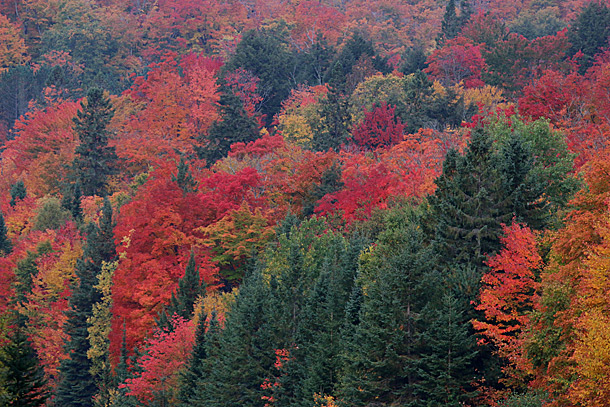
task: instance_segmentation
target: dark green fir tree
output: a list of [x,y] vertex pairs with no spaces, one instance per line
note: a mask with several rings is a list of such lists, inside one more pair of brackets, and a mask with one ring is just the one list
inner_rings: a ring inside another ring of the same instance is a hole
[[583,58],[580,71],[583,73],[592,65],[595,55],[608,45],[608,39],[610,35],[610,10],[606,2],[595,0],[588,3],[572,23],[568,30],[568,37],[572,46],[570,50],[571,56],[579,52],[583,52]]
[[80,143],[76,148],[74,160],[72,164],[75,177],[80,184],[84,196],[98,195],[103,196],[107,194],[107,186],[109,177],[117,172],[115,167],[117,159],[114,147],[108,146],[109,132],[107,128],[114,114],[110,99],[104,95],[102,90],[98,88],[91,88],[87,94],[87,102],[81,102],[81,108],[74,119],[74,128]]
[[12,185],[10,192],[11,198],[10,204],[13,208],[17,203],[19,201],[25,199],[25,198],[27,194],[26,188],[24,183],[22,180],[18,180],[15,184]]
[[0,369],[5,369],[4,382],[0,384],[7,391],[6,404],[1,404],[6,406],[25,407],[35,407],[45,405],[49,393],[43,370],[37,355],[26,335],[22,327],[16,327],[10,336],[8,344],[4,345],[0,351]]
[[319,112],[321,119],[319,123],[314,130],[312,145],[313,150],[318,151],[327,151],[330,149],[338,150],[343,144],[346,144],[350,134],[351,122],[351,115],[349,111],[349,101],[343,90],[345,86],[341,81],[344,76],[343,66],[337,62],[333,68],[329,85],[329,90],[326,98],[321,103]]
[[76,271],[77,280],[74,284],[73,291],[70,301],[70,309],[66,312],[68,319],[63,328],[71,339],[64,345],[69,358],[63,360],[60,366],[60,381],[56,391],[56,404],[67,407],[73,407],[93,406],[93,396],[98,393],[98,388],[90,371],[91,361],[87,355],[90,345],[88,337],[88,318],[92,316],[93,305],[101,300],[101,293],[94,287],[97,283],[97,277],[101,270],[103,262],[112,262],[116,257],[112,228],[112,209],[109,201],[106,197],[102,211],[102,215],[99,222],[99,227],[95,224],[89,224],[87,228],[87,242],[82,257],[77,260]]
[[5,256],[11,253],[13,248],[12,243],[8,235],[8,230],[5,223],[4,216],[0,210],[0,256]]
[[220,115],[220,119],[212,124],[207,137],[200,139],[200,144],[195,147],[199,158],[205,159],[209,167],[220,159],[225,157],[229,151],[232,144],[239,142],[247,143],[255,140],[259,138],[259,133],[257,125],[254,119],[249,117],[244,107],[243,102],[229,87],[222,87],[219,103]]
[[183,155],[181,155],[180,160],[177,167],[177,174],[172,176],[172,181],[176,182],[183,192],[184,196],[188,193],[197,192],[198,184],[194,178],[190,170],[188,162],[185,160]]

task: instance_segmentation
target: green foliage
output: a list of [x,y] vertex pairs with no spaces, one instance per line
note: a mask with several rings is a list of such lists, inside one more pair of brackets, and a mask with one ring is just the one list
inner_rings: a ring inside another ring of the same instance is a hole
[[80,182],[77,182],[73,184],[68,184],[62,198],[61,206],[71,213],[73,219],[77,222],[81,222],[83,217],[81,203],[82,193],[80,185]]
[[29,407],[44,406],[49,395],[43,370],[36,353],[22,328],[18,326],[9,337],[9,343],[4,346],[0,350],[0,401],[3,401],[2,405],[10,406]]
[[107,128],[114,114],[110,99],[104,95],[102,90],[98,88],[91,88],[87,94],[87,102],[81,102],[81,108],[74,119],[74,128],[80,142],[75,151],[75,157],[72,165],[75,173],[76,181],[80,183],[83,194],[87,196],[94,195],[104,196],[108,192],[107,188],[108,178],[117,172],[115,167],[117,159],[114,147],[108,146],[109,132]]
[[329,83],[329,90],[326,98],[321,101],[319,109],[320,120],[314,128],[312,147],[314,151],[327,151],[330,149],[338,150],[342,145],[346,143],[349,137],[351,125],[351,116],[349,112],[349,102],[347,97],[342,90],[343,87],[337,78],[344,78],[343,68],[338,62],[333,67],[331,80]]
[[45,197],[41,205],[34,220],[34,230],[56,230],[63,226],[70,217],[70,213],[62,208],[61,201],[54,197]]
[[[350,323],[345,326],[345,366],[340,381],[340,394],[345,405],[362,406],[375,402],[387,404],[399,403],[403,405],[421,405],[422,399],[416,395],[417,373],[417,362],[419,355],[421,328],[422,321],[420,315],[435,289],[431,285],[435,264],[435,255],[424,243],[424,236],[419,225],[421,216],[416,210],[407,207],[389,212],[387,226],[380,236],[375,247],[362,254],[358,284],[362,293],[361,300],[355,291],[350,302]],[[356,322],[354,311],[360,308]]]
[[20,199],[21,200],[25,199],[25,198],[27,194],[24,182],[22,180],[18,180],[16,183],[11,186],[11,188],[10,192],[11,198],[10,205],[14,207]]
[[180,156],[180,161],[177,167],[177,174],[172,176],[172,181],[176,182],[182,190],[184,195],[185,194],[193,192],[197,192],[198,183],[193,177],[188,164],[185,160],[183,155]]
[[66,312],[68,319],[64,326],[65,331],[71,339],[64,345],[69,357],[61,362],[60,369],[61,379],[56,391],[56,403],[65,407],[75,406],[92,405],[94,396],[100,392],[98,386],[104,383],[97,383],[91,372],[94,364],[88,355],[91,345],[89,338],[89,328],[94,309],[94,304],[102,303],[102,294],[96,287],[104,262],[110,263],[115,260],[116,255],[112,231],[112,210],[108,198],[105,198],[99,225],[89,224],[87,228],[87,241],[82,257],[78,259],[75,272],[78,279],[74,285],[72,295],[69,302],[71,308]]
[[256,30],[250,30],[244,33],[241,40],[237,46],[233,55],[225,67],[227,71],[242,68],[250,72],[260,79],[258,93],[265,96],[261,110],[265,116],[267,125],[272,123],[274,116],[280,111],[282,101],[288,97],[291,89],[291,79],[290,75],[293,70],[293,56],[290,52],[286,40],[290,36],[281,24],[275,27]]
[[610,10],[604,1],[591,1],[582,10],[570,26],[568,30],[568,37],[572,47],[569,54],[573,55],[580,51],[585,55],[581,64],[581,73],[584,73],[585,70],[592,65],[594,56],[604,47],[608,45],[608,38],[610,35]]
[[212,124],[206,139],[203,139],[200,145],[195,146],[199,158],[205,159],[208,165],[212,165],[218,160],[226,156],[229,151],[232,144],[239,142],[247,143],[255,140],[259,138],[258,128],[254,119],[250,118],[244,108],[242,100],[228,87],[222,87],[219,104],[220,114],[221,118]]
[[536,11],[525,11],[520,13],[518,17],[509,24],[510,31],[522,35],[530,40],[545,36],[554,35],[559,31],[567,27],[567,24],[558,17],[559,11],[556,7],[549,7]]
[[157,326],[162,329],[171,329],[171,325],[170,320],[176,315],[188,320],[192,318],[194,310],[194,305],[199,296],[205,293],[205,282],[201,283],[199,268],[196,264],[194,253],[192,250],[186,267],[184,276],[180,278],[176,292],[172,294],[169,306],[161,312],[160,318],[157,321]]
[[417,372],[421,379],[416,386],[416,394],[430,406],[438,405],[447,406],[461,406],[475,395],[471,387],[478,375],[473,364],[477,352],[476,347],[476,340],[469,329],[469,317],[464,311],[464,307],[467,303],[455,297],[449,293],[445,293],[436,304],[432,302],[422,311],[422,321],[426,321],[426,326],[422,331],[421,337],[422,347]]
[[12,243],[10,239],[7,234],[8,231],[5,223],[4,216],[0,210],[0,256],[5,256],[11,253],[13,248]]

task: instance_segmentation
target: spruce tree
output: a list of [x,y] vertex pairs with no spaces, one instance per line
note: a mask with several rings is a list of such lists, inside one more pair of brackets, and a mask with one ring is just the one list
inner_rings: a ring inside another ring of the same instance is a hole
[[89,224],[87,228],[87,242],[82,257],[76,261],[76,275],[78,279],[74,284],[73,292],[70,301],[70,309],[66,312],[68,319],[63,328],[70,338],[65,345],[65,349],[68,354],[68,358],[63,360],[60,366],[60,380],[56,393],[56,404],[66,407],[77,406],[93,406],[93,396],[99,391],[90,370],[91,362],[87,355],[90,344],[88,337],[88,318],[92,316],[93,305],[101,300],[101,293],[93,287],[97,284],[97,277],[101,270],[103,262],[112,262],[116,256],[112,230],[113,225],[112,216],[112,210],[109,200],[105,198],[99,227],[94,224]]
[[266,316],[270,305],[269,288],[263,279],[262,273],[258,270],[251,273],[244,281],[231,311],[227,316],[217,357],[213,359],[214,363],[208,371],[204,382],[205,393],[198,393],[201,398],[192,406],[221,407],[263,407],[265,403],[261,398],[262,394],[261,385],[265,379],[273,376],[273,367],[275,360],[275,349],[279,348],[273,328],[277,324]]
[[[410,208],[389,214],[395,219],[388,219],[387,228],[380,236],[374,251],[363,258],[358,283],[361,288],[362,297],[355,291],[349,304],[348,322],[345,326],[343,335],[345,339],[344,368],[339,384],[340,395],[346,406],[365,406],[373,402],[391,405],[419,405],[415,391],[418,380],[416,370],[419,349],[420,315],[428,300],[429,294],[437,287],[431,287],[428,276],[435,266],[435,255],[424,243],[424,237],[420,224],[420,214]],[[355,313],[360,308],[357,319]]]
[[191,172],[188,164],[185,160],[183,155],[181,155],[179,163],[177,167],[177,174],[172,176],[172,181],[176,182],[182,190],[184,195],[193,192],[197,192],[198,183],[194,178]]
[[460,28],[460,20],[457,14],[455,0],[449,0],[446,7],[441,27],[441,35],[439,39],[439,42],[443,43],[448,40],[455,38],[459,34]]
[[10,192],[11,198],[10,204],[13,208],[16,205],[19,200],[24,200],[27,194],[25,185],[23,181],[22,180],[18,180],[15,184],[12,185]]
[[80,185],[85,196],[97,195],[102,196],[106,195],[108,178],[116,172],[115,165],[117,158],[114,147],[108,146],[109,132],[107,127],[113,116],[114,112],[112,108],[110,99],[106,97],[100,88],[91,88],[87,94],[87,102],[81,102],[81,108],[74,119],[74,128],[80,143],[75,150],[75,157],[72,165],[76,178]]
[[478,378],[474,366],[474,359],[477,353],[476,346],[476,339],[469,328],[469,320],[462,308],[464,302],[457,299],[449,293],[445,293],[438,301],[431,301],[422,313],[422,320],[425,321],[421,329],[420,338],[421,346],[417,363],[417,372],[419,379],[415,387],[415,394],[423,405],[440,405],[450,407],[462,406],[475,396],[472,385]]
[[319,112],[321,119],[316,129],[314,129],[314,134],[312,142],[312,147],[314,151],[326,151],[330,149],[338,150],[342,145],[346,143],[349,137],[351,124],[351,115],[349,111],[349,101],[344,92],[345,85],[340,81],[344,76],[344,72],[342,66],[337,62],[333,68],[329,85],[329,89],[326,99],[322,101]]
[[607,46],[610,33],[610,10],[605,2],[595,0],[588,3],[572,23],[568,30],[568,37],[572,46],[569,53],[573,55],[580,51],[584,54],[580,72],[583,73],[592,65],[594,57],[602,48]]
[[200,144],[195,147],[199,158],[206,160],[208,167],[212,165],[218,160],[225,157],[230,150],[231,145],[238,142],[248,143],[259,138],[259,132],[255,120],[249,117],[243,106],[243,102],[240,97],[233,92],[230,88],[225,86],[221,88],[221,94],[219,102],[220,115],[220,119],[212,124],[209,130],[207,138],[200,139]]
[[2,405],[12,406],[35,407],[44,405],[49,395],[46,381],[44,377],[44,372],[37,355],[26,335],[22,327],[17,327],[9,337],[9,343],[4,346],[0,351],[0,367],[4,367],[6,371],[4,377],[5,381],[4,386],[7,393],[7,404]]
[[196,265],[194,252],[192,250],[186,267],[184,276],[179,281],[177,290],[173,292],[168,307],[160,313],[157,323],[158,327],[164,329],[171,329],[171,324],[170,322],[175,314],[185,319],[191,319],[194,311],[194,306],[195,302],[200,295],[205,293],[205,283],[200,283],[200,278],[199,267]]
[[13,248],[12,243],[8,235],[8,230],[5,223],[4,216],[0,210],[0,256],[5,256],[11,253]]
[[61,203],[62,207],[69,211],[71,213],[72,217],[75,222],[82,222],[83,216],[81,202],[82,196],[82,192],[79,180],[73,184],[69,184],[65,189],[62,199]]

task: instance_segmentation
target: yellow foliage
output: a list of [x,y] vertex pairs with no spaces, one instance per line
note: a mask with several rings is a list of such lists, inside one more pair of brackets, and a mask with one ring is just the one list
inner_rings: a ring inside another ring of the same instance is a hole
[[452,87],[458,96],[463,97],[465,106],[472,105],[480,106],[484,110],[493,110],[498,107],[503,108],[507,108],[509,104],[504,97],[502,90],[494,86],[488,85],[478,88],[465,89],[461,82]]

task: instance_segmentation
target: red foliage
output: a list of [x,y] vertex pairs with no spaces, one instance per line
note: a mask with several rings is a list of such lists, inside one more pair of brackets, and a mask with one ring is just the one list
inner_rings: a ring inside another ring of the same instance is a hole
[[21,178],[24,182],[30,196],[39,196],[59,190],[59,180],[66,176],[66,170],[72,162],[75,148],[78,142],[73,130],[73,119],[79,106],[78,102],[65,102],[58,104],[54,104],[43,110],[35,110],[28,113],[15,124],[16,138],[7,142],[5,151],[1,154],[5,166],[10,161],[14,166],[13,174],[4,174],[0,183],[4,190],[9,191],[11,183]]
[[148,182],[139,188],[133,200],[122,207],[115,229],[115,239],[120,244],[117,250],[121,258],[113,279],[113,325],[111,335],[111,350],[114,357],[118,356],[121,339],[123,320],[127,325],[127,344],[129,349],[144,338],[153,325],[154,319],[163,306],[167,304],[173,291],[184,272],[191,248],[195,249],[201,275],[209,286],[215,286],[218,268],[210,259],[211,255],[207,249],[196,246],[205,237],[200,229],[218,221],[230,212],[239,209],[242,203],[246,202],[254,208],[264,206],[265,199],[255,191],[260,181],[258,173],[253,168],[247,168],[235,174],[228,174],[223,172],[195,174],[199,181],[199,192],[185,194],[172,178],[177,167],[167,165],[151,174]]
[[142,372],[138,377],[128,379],[118,387],[131,390],[126,394],[136,397],[143,405],[148,405],[156,398],[162,399],[171,404],[175,404],[179,386],[180,373],[190,357],[195,340],[195,328],[192,321],[187,321],[175,315],[172,324],[172,330],[157,330],[151,339],[146,340],[146,354],[140,358],[139,362]]
[[536,306],[540,287],[535,272],[542,266],[542,259],[538,253],[535,236],[529,228],[514,222],[511,226],[502,225],[505,235],[501,240],[504,246],[500,253],[489,259],[487,263],[492,270],[484,275],[482,279],[483,286],[480,293],[480,304],[475,308],[483,313],[486,319],[481,321],[477,320],[473,321],[473,325],[483,336],[497,347],[499,355],[508,360],[510,364],[503,369],[509,378],[520,384],[526,375],[532,372],[533,367],[526,354],[524,331],[530,327],[530,313]]
[[375,106],[370,112],[365,110],[365,116],[363,121],[353,130],[353,138],[357,145],[371,149],[375,149],[390,146],[399,142],[403,137],[403,133],[405,126],[395,115],[395,107],[388,106],[384,101],[380,106]]
[[482,56],[481,49],[482,45],[474,45],[464,37],[460,36],[450,40],[441,48],[436,50],[429,56],[427,61],[429,65],[424,71],[446,86],[452,85],[458,83],[463,82],[465,88],[479,87],[485,84],[481,79],[481,73],[485,66],[485,62]]

